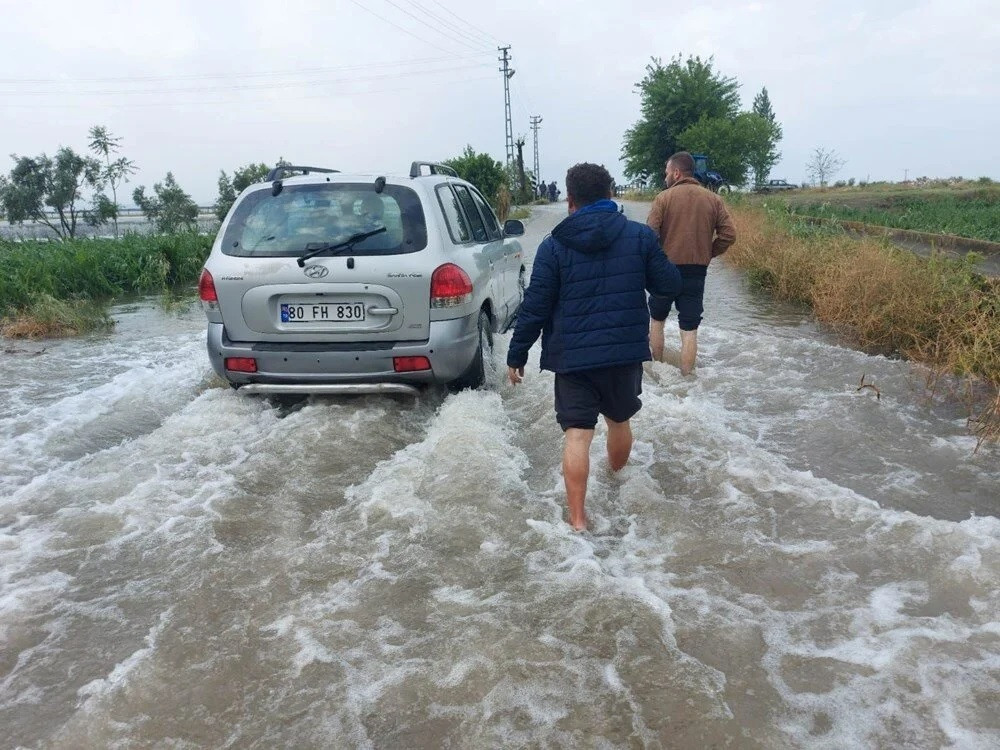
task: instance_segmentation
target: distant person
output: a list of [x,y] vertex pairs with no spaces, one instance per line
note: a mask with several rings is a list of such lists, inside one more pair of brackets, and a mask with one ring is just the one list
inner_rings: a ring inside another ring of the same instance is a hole
[[702,319],[704,290],[708,266],[713,258],[722,254],[736,241],[735,229],[724,202],[715,194],[703,187],[694,176],[694,160],[688,152],[678,152],[669,158],[665,165],[666,188],[654,199],[647,223],[656,234],[667,257],[678,267],[682,280],[682,289],[676,299],[654,294],[650,295],[649,308],[651,317],[650,340],[653,358],[662,361],[664,345],[664,325],[672,305],[676,307],[681,337],[680,369],[683,375],[689,375],[694,369],[697,353],[697,330]]
[[555,180],[549,184],[548,188],[549,198],[550,202],[557,202],[558,193],[557,186]]
[[599,414],[604,416],[608,428],[607,451],[610,470],[619,471],[628,461],[632,445],[631,419],[641,407],[642,362],[650,359],[646,291],[671,299],[680,291],[680,275],[661,251],[654,233],[640,223],[627,220],[610,199],[611,178],[605,167],[584,162],[571,168],[566,175],[569,217],[563,220],[539,246],[508,352],[508,376],[512,384],[521,383],[530,348],[542,336],[541,368],[555,373],[555,408],[557,420],[564,432],[563,469],[571,527],[580,532],[588,525],[584,506],[589,470],[589,452]]

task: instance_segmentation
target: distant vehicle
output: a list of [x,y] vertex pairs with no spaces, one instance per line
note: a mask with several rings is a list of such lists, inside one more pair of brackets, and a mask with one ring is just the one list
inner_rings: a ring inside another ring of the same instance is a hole
[[756,188],[756,192],[764,193],[797,189],[799,186],[780,179],[774,179],[766,182]]
[[251,185],[240,195],[221,226],[199,282],[199,293],[208,321],[207,349],[213,369],[233,387],[250,394],[312,394],[417,393],[420,385],[447,384],[456,388],[481,386],[492,365],[493,336],[512,327],[526,287],[524,255],[516,238],[525,232],[521,221],[508,221],[502,227],[482,193],[446,166],[414,161],[408,177],[344,174],[325,168],[286,166],[272,170],[265,183]]
[[694,177],[705,187],[716,193],[721,192],[729,192],[731,188],[724,178],[720,173],[709,168],[709,157],[704,154],[692,154],[695,164]]

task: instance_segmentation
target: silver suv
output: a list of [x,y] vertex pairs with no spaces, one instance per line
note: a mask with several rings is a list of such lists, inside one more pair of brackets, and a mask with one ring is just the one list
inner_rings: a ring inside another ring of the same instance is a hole
[[524,256],[516,237],[525,233],[522,222],[509,221],[501,228],[491,207],[477,189],[446,166],[414,161],[408,177],[347,174],[324,168],[290,166],[273,169],[266,183],[252,185],[240,195],[221,226],[199,282],[199,294],[208,319],[208,353],[215,372],[243,392],[261,394],[316,393],[417,393],[418,386],[436,383],[475,388],[483,383],[492,357],[493,334],[510,329],[520,308],[525,282]]

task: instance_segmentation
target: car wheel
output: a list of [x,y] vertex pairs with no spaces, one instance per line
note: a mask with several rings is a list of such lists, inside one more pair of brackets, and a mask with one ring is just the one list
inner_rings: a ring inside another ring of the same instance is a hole
[[488,313],[485,309],[480,311],[478,321],[479,345],[471,363],[465,373],[450,384],[454,390],[481,388],[487,381],[487,377],[493,375],[497,369],[494,350],[492,324]]

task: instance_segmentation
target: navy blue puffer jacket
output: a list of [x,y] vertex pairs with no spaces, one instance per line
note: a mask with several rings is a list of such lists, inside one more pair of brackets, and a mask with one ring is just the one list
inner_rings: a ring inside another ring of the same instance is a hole
[[559,224],[539,246],[508,353],[507,366],[523,368],[532,344],[542,335],[541,368],[561,373],[620,365],[651,360],[648,336],[649,320],[646,292],[673,299],[680,291],[681,279],[677,268],[666,258],[652,230],[623,216],[609,199],[585,206]]

